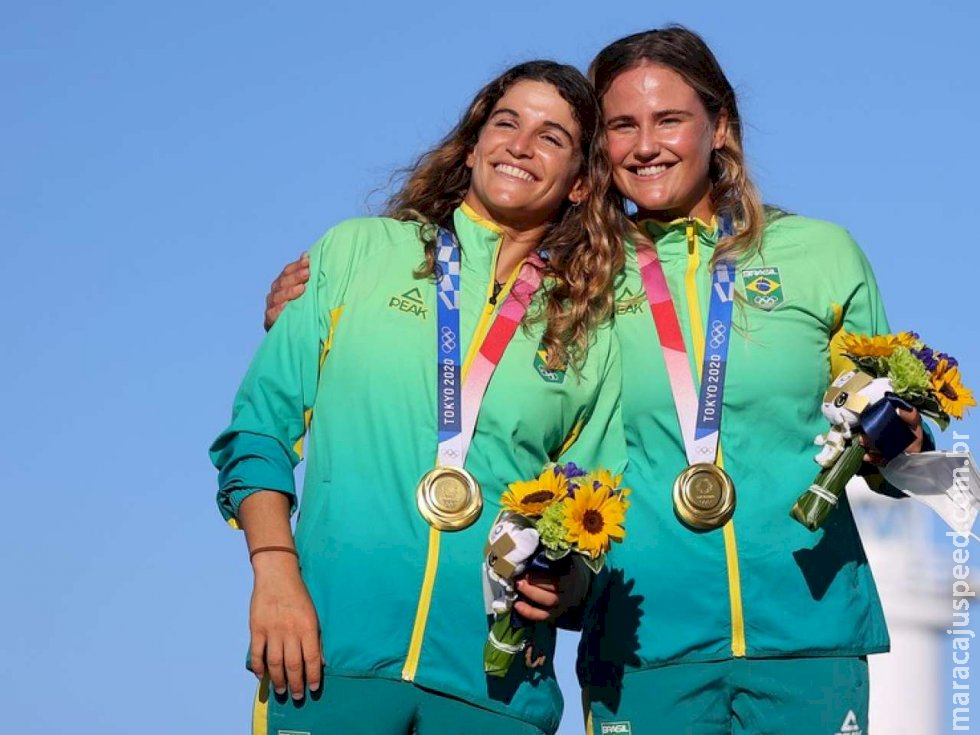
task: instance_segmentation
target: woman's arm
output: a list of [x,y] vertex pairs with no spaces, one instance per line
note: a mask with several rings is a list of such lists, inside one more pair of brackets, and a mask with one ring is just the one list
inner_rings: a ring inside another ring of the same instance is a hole
[[[831,379],[844,370],[852,368],[853,364],[843,355],[842,338],[845,333],[875,335],[889,333],[890,329],[876,279],[870,264],[858,245],[845,231],[841,230],[841,254],[836,260],[836,267],[840,269],[838,277],[845,290],[834,307],[837,318],[830,344]],[[917,410],[907,411],[899,409],[899,415],[908,426],[914,437],[904,452],[911,453],[921,452],[930,443]],[[872,465],[882,465],[885,461],[870,443],[866,436],[862,435],[860,441],[867,449],[864,460]],[[888,495],[887,488],[882,487],[883,479],[877,471],[873,469],[863,473],[873,489],[882,489]]]
[[[332,231],[316,245],[300,269],[315,274],[310,288],[283,314],[279,324],[265,337],[237,393],[231,423],[212,445],[211,457],[219,472],[218,505],[226,519],[244,530],[254,574],[249,620],[251,641],[249,666],[258,677],[268,676],[277,693],[303,698],[306,686],[313,692],[321,686],[323,661],[317,614],[301,574],[289,520],[295,501],[293,470],[302,457],[302,441],[316,397],[321,360],[331,325],[328,312],[339,305],[350,259],[345,237],[338,238]],[[341,251],[333,256],[341,265],[326,272],[324,250],[337,238]]]
[[[610,330],[608,348],[593,404],[583,421],[563,448],[557,461],[563,464],[572,462],[586,471],[602,468],[607,469],[615,475],[624,472],[626,464],[626,445],[621,406],[622,380],[621,358],[618,339],[610,324],[601,328]],[[555,619],[559,627],[576,630],[581,629],[581,617],[587,603],[600,586],[595,583],[593,575],[583,564],[575,563],[567,575],[560,577],[530,574],[516,582],[516,587],[523,599],[515,603],[515,611],[524,618],[534,621]]]
[[250,668],[260,680],[267,673],[277,694],[284,694],[288,688],[294,700],[304,697],[304,683],[312,691],[319,690],[323,661],[317,615],[301,575],[289,520],[290,500],[284,494],[273,491],[261,491],[250,495],[242,503],[239,510],[239,521],[245,533],[254,574],[253,590],[250,607]]

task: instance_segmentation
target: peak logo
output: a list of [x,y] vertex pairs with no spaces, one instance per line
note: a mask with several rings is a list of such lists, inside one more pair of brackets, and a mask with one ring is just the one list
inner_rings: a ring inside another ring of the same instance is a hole
[[423,319],[427,318],[428,310],[419,288],[415,287],[400,295],[391,297],[388,304],[388,308],[411,314],[417,318]]
[[835,735],[863,735],[862,729],[858,723],[857,718],[853,710],[849,710],[845,717],[840,729]]
[[632,735],[631,722],[625,721],[623,722],[616,722],[602,723],[601,726],[600,735]]
[[620,297],[616,302],[615,307],[616,315],[621,316],[639,313],[645,300],[645,294],[641,293],[636,296],[629,288],[625,288]]

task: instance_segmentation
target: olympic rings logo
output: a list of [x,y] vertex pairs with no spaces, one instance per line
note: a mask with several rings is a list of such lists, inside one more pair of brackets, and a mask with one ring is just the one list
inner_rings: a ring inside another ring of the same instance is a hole
[[451,328],[445,326],[441,328],[441,348],[444,353],[448,353],[455,349],[457,345],[456,335]]
[[727,333],[727,327],[721,322],[716,320],[711,324],[710,346],[713,348],[718,348],[724,343]]
[[760,306],[765,307],[771,306],[778,303],[778,298],[774,296],[767,296],[757,295],[752,299],[756,304]]

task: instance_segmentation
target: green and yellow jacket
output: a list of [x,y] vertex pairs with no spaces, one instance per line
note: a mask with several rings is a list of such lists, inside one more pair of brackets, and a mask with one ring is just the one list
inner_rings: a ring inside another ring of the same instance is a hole
[[[633,488],[625,542],[613,551],[616,570],[601,602],[590,615],[578,666],[583,684],[607,684],[615,673],[679,662],[713,661],[736,657],[860,655],[888,650],[889,640],[875,585],[849,506],[844,501],[821,530],[813,534],[788,516],[791,506],[816,476],[814,437],[828,428],[821,411],[822,396],[832,376],[841,331],[876,334],[889,331],[875,279],[865,257],[848,234],[835,225],[798,216],[776,216],[769,220],[760,252],[738,262],[733,332],[729,351],[720,444],[724,467],[734,480],[738,501],[733,520],[720,530],[691,531],[676,518],[672,506],[672,484],[687,462],[662,354],[632,247],[628,248],[627,265],[617,293],[616,327],[623,354],[623,408],[629,460],[624,485]],[[665,224],[641,223],[655,240],[684,334],[694,376],[698,376],[703,355],[710,279],[709,264],[716,242],[715,228],[693,219]]]
[[[535,671],[515,663],[508,678],[492,681],[483,674],[482,655],[488,629],[482,594],[481,560],[488,533],[507,483],[536,477],[546,462],[557,459],[621,470],[625,454],[620,411],[621,368],[618,346],[610,325],[597,330],[582,371],[547,371],[539,349],[543,323],[517,331],[489,384],[465,466],[481,483],[486,507],[476,524],[459,532],[439,532],[427,526],[416,506],[416,484],[436,459],[436,293],[433,281],[412,276],[424,257],[417,224],[375,218],[350,220],[330,230],[310,251],[311,280],[303,296],[289,304],[260,347],[236,396],[231,424],[212,445],[212,459],[220,471],[218,503],[225,518],[233,523],[242,499],[262,488],[295,496],[293,470],[300,459],[305,436],[307,465],[295,536],[303,575],[319,616],[328,674],[406,680],[533,723],[549,733],[557,727],[563,708],[552,665],[553,631],[540,642],[549,663]],[[500,230],[465,207],[455,212],[454,225],[462,247],[461,310],[462,355],[483,338],[503,297],[491,298]]]

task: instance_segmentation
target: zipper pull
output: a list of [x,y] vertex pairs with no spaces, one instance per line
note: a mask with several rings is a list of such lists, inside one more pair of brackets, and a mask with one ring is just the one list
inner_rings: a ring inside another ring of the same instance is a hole
[[692,217],[687,217],[686,232],[688,246],[689,256],[694,256],[696,245],[696,220]]
[[503,284],[495,279],[493,284],[492,293],[488,301],[490,307],[495,307],[497,304],[498,298],[503,288]]

